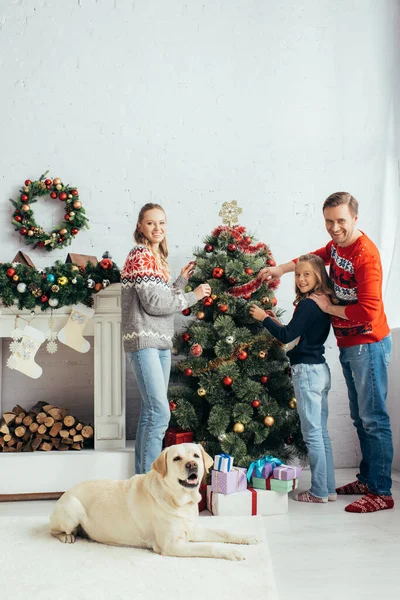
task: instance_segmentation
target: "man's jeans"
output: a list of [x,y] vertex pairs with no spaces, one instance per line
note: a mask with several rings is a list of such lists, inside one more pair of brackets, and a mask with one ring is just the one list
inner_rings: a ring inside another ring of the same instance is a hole
[[128,360],[136,379],[142,399],[140,416],[136,435],[135,454],[135,474],[141,474],[146,473],[150,470],[152,462],[158,457],[162,450],[162,441],[170,420],[170,411],[167,392],[171,366],[171,350],[160,350],[152,348],[146,348],[135,352],[127,353]]
[[392,342],[390,334],[381,341],[369,344],[364,344],[340,349],[340,360],[347,386],[350,403],[350,414],[358,433],[362,456],[358,478],[373,493],[379,495],[391,495],[391,471],[393,456],[393,448],[390,421],[386,406],[386,400],[388,388],[388,366],[391,358]]
[[328,395],[331,385],[330,371],[327,363],[317,364],[302,364],[294,364],[291,369],[293,383],[297,401],[297,409],[299,414],[302,434],[307,447],[311,474],[311,494],[320,498],[327,498],[329,494],[335,493],[335,484],[334,467],[331,443],[327,429],[328,411]]

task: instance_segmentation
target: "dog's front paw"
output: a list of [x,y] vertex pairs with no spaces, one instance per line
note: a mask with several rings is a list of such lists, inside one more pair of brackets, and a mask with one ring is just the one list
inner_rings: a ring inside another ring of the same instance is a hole
[[57,536],[58,538],[61,542],[70,544],[75,542],[76,537],[72,534],[62,533]]
[[234,543],[247,545],[251,545],[260,543],[262,541],[261,538],[256,535],[252,535],[244,534],[236,537]]

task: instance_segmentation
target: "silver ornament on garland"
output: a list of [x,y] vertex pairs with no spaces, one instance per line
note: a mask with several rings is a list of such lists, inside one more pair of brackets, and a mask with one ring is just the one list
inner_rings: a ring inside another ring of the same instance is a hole
[[226,339],[226,343],[230,344],[230,345],[234,343],[234,341],[235,341],[233,336],[228,336]]
[[226,437],[227,437],[225,433],[222,433],[218,435],[218,440],[221,442],[225,441]]
[[94,280],[93,280],[89,278],[87,281],[87,286],[88,288],[92,288],[96,285],[95,284]]
[[24,293],[26,291],[27,287],[26,283],[22,282],[17,285],[17,291],[20,293]]

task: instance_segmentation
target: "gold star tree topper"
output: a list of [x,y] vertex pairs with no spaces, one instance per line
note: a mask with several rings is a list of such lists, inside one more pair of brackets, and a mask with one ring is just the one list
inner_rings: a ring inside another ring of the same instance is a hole
[[231,227],[234,224],[238,222],[238,215],[242,213],[242,209],[237,205],[237,201],[233,200],[232,202],[225,202],[222,204],[222,208],[218,215],[222,217],[223,224],[227,224]]

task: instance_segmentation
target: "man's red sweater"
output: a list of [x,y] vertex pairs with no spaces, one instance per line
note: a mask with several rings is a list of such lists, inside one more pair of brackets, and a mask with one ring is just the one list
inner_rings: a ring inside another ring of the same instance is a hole
[[339,247],[332,241],[322,248],[312,253],[321,257],[330,268],[329,274],[333,282],[335,294],[340,301],[340,305],[346,306],[345,313],[348,320],[333,316],[332,323],[339,347],[347,347],[376,342],[381,340],[390,333],[384,309],[382,295],[382,268],[379,251],[375,245],[364,233],[351,245],[347,247]]

